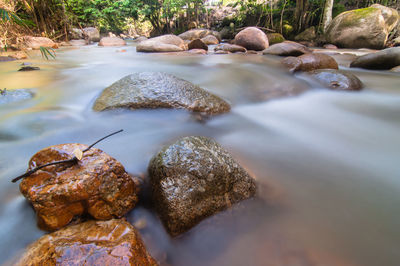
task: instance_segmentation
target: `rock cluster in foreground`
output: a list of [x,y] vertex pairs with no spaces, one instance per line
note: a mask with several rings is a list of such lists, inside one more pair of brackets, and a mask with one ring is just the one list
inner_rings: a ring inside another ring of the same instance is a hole
[[[33,206],[37,214],[39,226],[47,230],[55,230],[64,227],[72,221],[88,214],[95,219],[104,220],[122,216],[134,207],[138,200],[137,195],[137,185],[132,177],[126,173],[122,164],[99,149],[93,148],[84,153],[82,159],[75,164],[68,164],[64,163],[46,167],[25,178],[20,184],[20,190]],[[88,147],[82,144],[62,144],[45,148],[34,155],[29,162],[29,169],[52,162],[73,158],[75,149],[84,150]]]
[[188,230],[205,218],[230,207],[231,205],[254,196],[256,191],[256,185],[254,180],[233,158],[230,154],[214,141],[205,137],[192,137],[183,137],[171,145],[165,147],[156,155],[152,159],[148,168],[152,186],[152,195],[155,206],[165,226],[171,235],[176,236]]
[[107,221],[90,221],[80,224],[64,228],[56,232],[45,235],[29,246],[16,265],[25,266],[32,265],[133,265],[138,266],[157,265],[156,261],[149,255],[137,231],[127,221],[114,219]]
[[225,113],[230,111],[230,105],[219,97],[187,81],[170,74],[159,72],[142,72],[129,75],[116,82],[104,90],[96,100],[93,107],[94,111],[101,111],[119,108],[135,109],[148,108],[152,109],[157,108],[169,108],[186,109],[190,111],[211,115]]

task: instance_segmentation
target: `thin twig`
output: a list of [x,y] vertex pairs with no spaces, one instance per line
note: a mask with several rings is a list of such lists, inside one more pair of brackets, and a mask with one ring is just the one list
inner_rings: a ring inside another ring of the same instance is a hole
[[[65,163],[71,163],[75,164],[79,161],[77,157],[75,155],[73,158],[59,161],[57,161],[45,164],[32,169],[21,175],[13,179],[12,180],[13,183],[17,182],[19,180],[29,176],[39,170],[48,166]],[[112,136],[123,131],[123,129],[120,130],[115,132],[114,132],[98,140],[89,146],[89,147],[82,151],[82,153],[84,153],[91,149],[93,146],[107,138]]]

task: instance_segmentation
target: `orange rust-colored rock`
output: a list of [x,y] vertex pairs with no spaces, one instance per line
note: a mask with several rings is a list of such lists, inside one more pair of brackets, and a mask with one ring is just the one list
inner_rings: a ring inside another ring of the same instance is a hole
[[305,54],[301,56],[297,57],[288,57],[282,60],[282,64],[286,66],[291,72],[302,71],[310,71],[318,69],[338,69],[338,65],[335,59],[328,55],[320,53],[313,53],[311,54]]
[[[43,168],[23,180],[20,185],[20,191],[32,204],[37,214],[39,227],[48,230],[56,230],[68,224],[74,219],[88,214],[96,219],[105,220],[123,216],[127,212],[134,207],[138,200],[137,195],[137,185],[132,177],[126,173],[122,164],[99,149],[93,148],[83,154],[83,158],[76,164],[59,164]],[[73,158],[73,151],[78,148],[83,151],[88,146],[81,144],[62,144],[45,148],[34,155],[29,162],[29,169],[52,162]]]
[[157,265],[156,261],[148,253],[138,233],[134,227],[124,220],[115,219],[107,221],[90,221],[80,224],[67,227],[53,233],[45,235],[29,246],[16,265],[26,266],[35,265],[135,265],[140,266]]

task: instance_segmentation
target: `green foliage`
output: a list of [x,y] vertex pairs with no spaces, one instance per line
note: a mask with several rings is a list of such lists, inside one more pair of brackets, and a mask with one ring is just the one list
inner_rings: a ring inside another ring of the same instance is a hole
[[40,50],[42,57],[46,59],[47,60],[49,60],[49,57],[53,58],[54,60],[56,56],[55,50],[52,48],[48,48],[40,46]]
[[66,0],[66,7],[70,18],[74,24],[78,24],[82,26],[97,26],[103,31],[110,31],[118,33],[122,32],[128,18],[138,18],[139,10],[139,3],[142,1],[132,0],[120,0],[116,1],[108,0]]

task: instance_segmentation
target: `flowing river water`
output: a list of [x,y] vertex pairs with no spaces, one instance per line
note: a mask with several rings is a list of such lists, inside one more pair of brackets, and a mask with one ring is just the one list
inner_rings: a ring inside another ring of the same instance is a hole
[[[95,46],[57,50],[57,60],[45,61],[32,52],[29,61],[41,67],[40,71],[18,72],[20,61],[0,63],[1,88],[33,88],[37,95],[31,100],[0,106],[0,264],[10,261],[28,245],[45,233],[37,228],[34,211],[19,192],[18,185],[9,181],[25,171],[30,157],[42,148],[56,144],[76,142],[88,144],[109,133],[122,128],[124,132],[101,143],[96,146],[120,161],[129,173],[145,176],[149,160],[162,146],[182,136],[201,135],[214,138],[228,150],[256,178],[259,189],[259,200],[250,200],[233,209],[207,219],[184,235],[174,239],[169,238],[153,211],[145,204],[140,205],[127,215],[128,222],[139,225],[141,234],[150,253],[165,265],[327,265],[398,266],[400,259],[400,75],[386,71],[369,71],[346,68],[346,58],[338,57],[341,67],[357,75],[366,86],[362,92],[341,92],[324,89],[311,82],[303,74],[292,75],[279,66],[278,58],[259,55],[212,55],[204,56],[144,54],[136,53],[134,43],[124,48],[127,52],[118,52],[121,48],[103,48]],[[198,85],[227,99],[232,105],[231,113],[215,117],[201,124],[187,112],[180,110],[125,110],[97,113],[91,110],[95,97],[106,87],[124,76],[139,71],[161,71],[170,73]],[[266,100],[265,89],[307,88],[311,89],[297,96]]]

